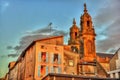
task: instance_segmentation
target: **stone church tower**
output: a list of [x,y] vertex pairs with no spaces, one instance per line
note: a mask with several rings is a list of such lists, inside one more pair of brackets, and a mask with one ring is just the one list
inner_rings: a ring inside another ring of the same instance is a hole
[[75,17],[73,20],[73,24],[71,28],[70,29],[70,39],[68,43],[70,45],[74,45],[79,44],[79,29],[76,24]]
[[81,41],[83,44],[82,48],[83,46],[83,56],[85,61],[93,61],[96,57],[95,42],[95,36],[96,36],[92,22],[92,18],[91,17],[87,11],[86,4],[84,4],[84,12],[82,16],[81,17],[80,23],[81,29],[80,33],[81,31],[80,35]]
[[78,61],[77,67],[78,71],[77,69],[78,73],[76,74],[87,75],[95,75],[97,74],[96,63],[96,55],[95,42],[95,38],[96,36],[94,28],[92,23],[92,19],[87,10],[86,4],[84,4],[84,13],[81,15],[80,20],[80,28],[77,27],[75,19],[73,19],[73,24],[71,28],[70,29],[70,41],[69,39],[68,44],[74,48],[77,47],[78,51],[78,53],[80,57]]
[[82,16],[81,15],[80,24],[80,28],[78,28],[78,25],[77,27],[75,19],[73,19],[73,24],[71,28],[70,29],[70,35],[69,33],[70,37],[70,40],[68,42],[69,45],[73,46],[77,46],[79,45],[78,51],[81,56],[81,59],[83,56],[85,61],[86,60],[93,61],[96,57],[95,42],[95,36],[96,36],[92,22],[92,18],[91,17],[87,11],[86,4],[84,4],[84,12]]
[[70,36],[70,40],[68,41],[68,45],[72,46],[71,47],[71,51],[77,53],[79,53],[80,50],[79,49],[80,44],[79,40],[79,36],[80,34],[79,33],[80,31],[77,25],[76,24],[75,17],[73,20],[73,24],[71,28],[70,29],[70,34],[69,32]]

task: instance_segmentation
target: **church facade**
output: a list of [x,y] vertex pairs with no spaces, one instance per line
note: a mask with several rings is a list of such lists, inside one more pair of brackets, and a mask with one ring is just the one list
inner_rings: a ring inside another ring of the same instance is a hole
[[[88,12],[87,9],[86,4],[84,4],[84,12],[82,16],[80,18],[80,27],[77,26],[76,23],[75,19],[73,19],[73,24],[70,28],[70,34],[69,32],[70,38],[67,45],[62,44],[64,43],[63,36],[56,36],[48,37],[46,38],[33,41],[20,55],[12,68],[9,65],[8,79],[10,80],[10,78],[14,77],[17,78],[13,80],[40,80],[48,74],[50,73],[61,74],[68,74],[77,75],[101,77],[108,77],[107,71],[108,73],[109,69],[109,61],[112,56],[113,55],[107,54],[108,55],[101,53],[96,53],[96,49],[95,40],[96,35],[94,27],[92,23],[92,18]],[[14,72],[14,73],[11,72],[15,71]],[[17,77],[14,76],[18,75],[17,76]],[[10,75],[12,74],[13,76]]]

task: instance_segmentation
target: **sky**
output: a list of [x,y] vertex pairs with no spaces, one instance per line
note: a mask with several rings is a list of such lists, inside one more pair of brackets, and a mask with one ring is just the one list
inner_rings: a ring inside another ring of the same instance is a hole
[[8,64],[10,61],[14,61],[17,59],[21,52],[26,47],[30,44],[33,40],[47,37],[51,35],[64,35],[65,37],[65,43],[66,45],[69,38],[69,29],[72,25],[73,18],[75,18],[77,23],[77,26],[80,27],[80,17],[82,13],[83,15],[83,4],[86,3],[87,5],[88,13],[91,15],[96,34],[97,34],[96,39],[96,48],[97,52],[112,53],[114,53],[120,46],[120,4],[120,0],[0,0],[0,77],[3,77],[8,71]]

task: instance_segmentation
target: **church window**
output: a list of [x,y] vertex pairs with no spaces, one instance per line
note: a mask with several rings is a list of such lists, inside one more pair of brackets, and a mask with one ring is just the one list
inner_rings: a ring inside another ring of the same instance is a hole
[[87,21],[87,25],[89,28],[90,24],[90,21]]
[[77,38],[77,32],[75,32],[75,38]]
[[82,20],[81,22],[81,26],[83,24]]
[[74,46],[71,46],[71,50],[74,52],[75,51]]
[[71,50],[74,52],[78,53],[78,48],[75,46],[71,46]]

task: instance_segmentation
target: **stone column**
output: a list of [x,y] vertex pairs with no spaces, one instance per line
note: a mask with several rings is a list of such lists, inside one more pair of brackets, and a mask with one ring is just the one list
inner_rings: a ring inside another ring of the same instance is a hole
[[110,73],[110,78],[113,78],[113,73]]
[[97,75],[97,67],[95,62],[94,71],[96,77]]
[[84,70],[85,67],[82,63],[82,74],[85,75],[85,68]]
[[118,72],[115,73],[115,78],[119,78]]

